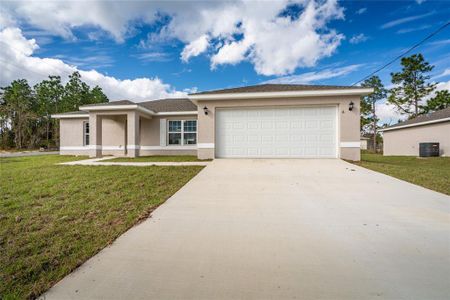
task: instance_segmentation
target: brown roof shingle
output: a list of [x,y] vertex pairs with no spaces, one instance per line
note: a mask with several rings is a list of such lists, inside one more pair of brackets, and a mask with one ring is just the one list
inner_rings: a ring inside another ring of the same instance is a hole
[[198,107],[189,100],[190,99],[184,98],[169,98],[167,99],[163,99],[155,100],[140,102],[135,102],[128,100],[123,100],[113,101],[105,103],[91,104],[85,106],[95,106],[130,105],[138,105],[155,112],[167,112],[190,111],[196,111]]
[[382,130],[387,129],[394,129],[401,126],[417,124],[418,125],[423,122],[436,121],[442,119],[450,118],[450,107],[445,109],[444,109],[434,112],[418,116],[418,117],[408,120],[399,123],[382,129]]
[[155,112],[169,112],[190,111],[197,111],[197,106],[190,101],[189,99],[185,98],[172,98],[168,99],[164,99],[135,103]]
[[262,84],[258,85],[246,86],[243,87],[214,90],[190,94],[191,95],[221,94],[230,93],[241,93],[264,92],[274,92],[297,91],[312,91],[319,90],[342,89],[359,89],[364,87],[354,86],[345,86],[323,85],[311,85],[289,84]]

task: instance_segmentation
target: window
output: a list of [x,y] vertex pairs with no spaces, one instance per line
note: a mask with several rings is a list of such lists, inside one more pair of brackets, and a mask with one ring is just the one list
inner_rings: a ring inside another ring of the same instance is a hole
[[89,145],[89,122],[83,122],[83,142],[85,146]]
[[197,142],[197,120],[168,120],[168,145],[195,145]]

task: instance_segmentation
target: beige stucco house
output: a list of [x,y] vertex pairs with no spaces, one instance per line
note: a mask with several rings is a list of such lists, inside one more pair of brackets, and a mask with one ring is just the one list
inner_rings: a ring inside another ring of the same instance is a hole
[[108,155],[127,156],[131,157],[147,155],[173,155],[182,154],[197,155],[200,159],[223,158],[340,158],[352,160],[360,160],[360,144],[359,117],[360,97],[373,91],[372,89],[357,87],[272,84],[265,84],[190,94],[185,99],[164,99],[136,103],[126,100],[80,107],[80,111],[55,115],[52,117],[60,119],[60,154],[97,156]]
[[383,155],[420,156],[419,155],[419,143],[438,142],[440,147],[440,156],[450,156],[450,108],[449,108],[438,111],[417,117],[380,130],[383,134]]

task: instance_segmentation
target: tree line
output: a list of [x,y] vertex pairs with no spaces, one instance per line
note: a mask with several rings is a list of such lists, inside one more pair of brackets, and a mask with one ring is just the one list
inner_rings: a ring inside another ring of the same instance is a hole
[[[386,89],[381,80],[378,76],[372,76],[364,81],[360,86],[374,88],[374,92],[366,96],[361,98],[361,134],[368,134],[372,137],[373,149],[377,149],[377,141],[380,137],[377,131],[380,127],[378,124],[379,120],[376,109],[376,104],[382,100],[386,100],[386,103],[393,105],[399,114],[409,119],[428,113],[450,107],[450,93],[447,89],[435,92],[436,84],[431,82],[429,73],[433,70],[434,66],[430,65],[424,58],[422,54],[414,54],[401,59],[401,71],[391,73],[391,82],[393,86],[390,90]],[[389,124],[383,124],[382,128]],[[430,96],[434,93],[434,97]]]
[[99,86],[92,88],[87,84],[81,80],[81,76],[79,72],[75,72],[70,75],[66,84],[63,84],[60,76],[50,76],[46,79],[31,87],[25,78],[12,81],[9,85],[0,89],[0,148],[5,149],[13,148],[20,149],[29,149],[42,147],[47,148],[57,147],[59,143],[59,126],[57,121],[50,116],[54,114],[78,110],[79,106],[87,104],[109,102],[107,97]]

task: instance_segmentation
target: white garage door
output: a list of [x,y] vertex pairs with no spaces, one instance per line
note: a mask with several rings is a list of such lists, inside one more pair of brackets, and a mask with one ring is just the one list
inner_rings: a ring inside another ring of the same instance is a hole
[[322,158],[337,157],[337,106],[321,106],[319,107],[297,107],[275,108],[250,108],[228,109],[218,109],[216,113],[216,157],[259,157],[263,158],[278,157],[289,157]]

